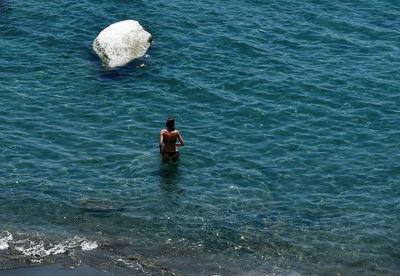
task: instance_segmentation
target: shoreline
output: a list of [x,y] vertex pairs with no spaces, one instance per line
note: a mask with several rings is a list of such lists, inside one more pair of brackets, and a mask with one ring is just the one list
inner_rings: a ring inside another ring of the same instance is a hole
[[78,266],[74,268],[69,269],[62,265],[63,264],[48,264],[15,268],[0,270],[0,276],[55,276],[53,275],[62,276],[117,276],[119,275],[106,272],[102,271],[89,266]]

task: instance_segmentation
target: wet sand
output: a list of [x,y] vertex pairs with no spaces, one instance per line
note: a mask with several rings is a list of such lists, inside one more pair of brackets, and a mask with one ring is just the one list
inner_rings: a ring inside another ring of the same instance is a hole
[[56,264],[49,265],[45,265],[29,267],[20,268],[12,269],[0,270],[0,276],[56,276],[54,275],[61,276],[116,276],[116,275],[109,273],[93,268],[85,266],[80,266],[76,268],[72,269],[68,269]]

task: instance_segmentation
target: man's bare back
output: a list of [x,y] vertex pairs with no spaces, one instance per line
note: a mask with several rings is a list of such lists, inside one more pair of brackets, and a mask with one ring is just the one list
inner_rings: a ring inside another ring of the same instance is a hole
[[[179,152],[177,148],[177,147],[184,146],[184,142],[182,137],[179,131],[174,129],[174,121],[172,118],[168,118],[166,124],[168,129],[164,129],[160,131],[160,153],[164,162],[168,161],[171,157],[175,161],[179,159]],[[176,143],[177,140],[179,140],[179,143]]]

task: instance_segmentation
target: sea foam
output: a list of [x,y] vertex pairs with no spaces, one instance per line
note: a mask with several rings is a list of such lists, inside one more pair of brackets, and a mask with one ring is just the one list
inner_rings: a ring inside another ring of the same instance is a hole
[[0,250],[4,250],[9,248],[9,242],[12,241],[13,237],[12,234],[6,231],[0,233]]
[[74,237],[58,243],[48,243],[43,240],[31,240],[27,239],[16,241],[14,249],[21,252],[23,254],[28,256],[32,256],[45,257],[51,255],[63,254],[70,250],[81,249],[85,251],[89,251],[97,248],[98,244],[95,242],[87,240],[78,236]]

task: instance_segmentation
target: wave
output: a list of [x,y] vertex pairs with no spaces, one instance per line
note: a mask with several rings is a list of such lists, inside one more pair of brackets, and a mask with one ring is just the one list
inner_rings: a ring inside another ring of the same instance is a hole
[[14,234],[14,235],[7,231],[0,232],[0,250],[8,250],[14,252],[18,252],[24,256],[33,256],[36,258],[36,262],[41,262],[41,258],[43,258],[52,255],[56,255],[65,253],[72,250],[77,250],[88,251],[96,249],[99,246],[97,242],[93,241],[77,236],[72,237],[72,238],[60,241],[59,242],[51,241],[37,235],[32,236],[28,237],[24,237],[25,235],[18,234]]

